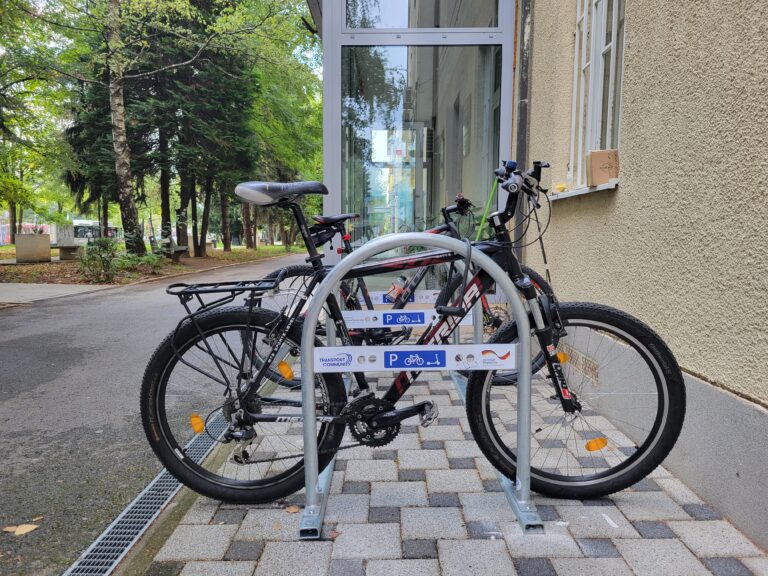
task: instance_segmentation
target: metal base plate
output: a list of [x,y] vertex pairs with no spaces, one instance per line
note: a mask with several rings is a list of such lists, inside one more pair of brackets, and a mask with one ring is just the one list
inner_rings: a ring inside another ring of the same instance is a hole
[[525,534],[544,534],[544,524],[535,506],[532,501],[522,502],[517,499],[515,487],[512,481],[505,476],[499,474],[502,489],[520,524],[522,529]]
[[315,540],[320,539],[322,531],[323,522],[330,490],[336,458],[334,457],[319,476],[317,485],[320,500],[320,504],[316,506],[306,506],[302,514],[299,530],[299,538],[302,540]]

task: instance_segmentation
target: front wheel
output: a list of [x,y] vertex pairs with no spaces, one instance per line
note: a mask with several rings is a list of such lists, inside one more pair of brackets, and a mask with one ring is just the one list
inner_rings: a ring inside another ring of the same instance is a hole
[[[685,413],[685,390],[682,374],[672,353],[658,335],[640,321],[616,309],[590,303],[562,303],[560,313],[566,333],[556,342],[566,380],[581,406],[573,415],[564,411],[551,383],[542,370],[532,378],[531,489],[550,497],[573,498],[593,498],[619,491],[641,480],[662,462],[674,445],[682,427]],[[499,471],[511,478],[516,474],[516,439],[517,387],[493,386],[494,371],[472,372],[467,385],[467,413],[472,432],[484,454]],[[519,339],[515,323],[506,323],[489,341],[497,343],[512,343]],[[539,348],[536,339],[532,336],[531,348]]]

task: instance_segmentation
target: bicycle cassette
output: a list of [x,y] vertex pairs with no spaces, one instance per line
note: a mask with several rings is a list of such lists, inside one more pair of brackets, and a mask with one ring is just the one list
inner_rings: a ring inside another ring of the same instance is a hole
[[377,415],[394,410],[395,406],[389,402],[372,396],[367,396],[356,400],[349,404],[345,409],[348,419],[348,426],[351,434],[357,441],[366,446],[379,447],[386,445],[395,439],[400,429],[400,423],[380,428],[375,428],[370,424],[370,420]]

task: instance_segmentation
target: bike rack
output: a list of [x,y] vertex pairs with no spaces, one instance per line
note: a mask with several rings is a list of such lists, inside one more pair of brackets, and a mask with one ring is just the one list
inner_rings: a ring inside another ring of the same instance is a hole
[[[323,472],[328,475],[321,481],[318,468],[317,426],[315,408],[314,361],[316,328],[323,305],[347,273],[355,266],[376,255],[395,248],[416,246],[443,249],[462,256],[489,274],[495,282],[498,290],[505,295],[520,334],[530,334],[528,315],[518,292],[508,275],[488,256],[477,250],[468,250],[466,243],[453,238],[423,233],[401,233],[387,235],[370,241],[350,254],[332,268],[311,299],[304,322],[301,345],[302,395],[306,505],[301,519],[299,534],[300,539],[320,539],[329,492],[328,477],[332,475],[332,463]],[[516,362],[518,367],[517,468],[514,496],[510,501],[524,532],[540,532],[543,524],[531,499],[530,484],[531,369],[530,360],[530,337],[521,337],[516,348]]]

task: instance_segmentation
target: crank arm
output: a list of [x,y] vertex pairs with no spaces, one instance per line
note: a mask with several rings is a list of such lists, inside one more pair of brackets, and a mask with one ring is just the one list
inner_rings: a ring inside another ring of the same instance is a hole
[[[434,403],[430,401],[423,401],[415,405],[383,413],[374,418],[370,424],[375,428],[384,428],[398,423],[408,418],[415,416],[430,415],[434,413],[436,417],[436,411]],[[422,421],[426,421],[430,423],[434,420],[434,416],[430,418],[422,418]]]

